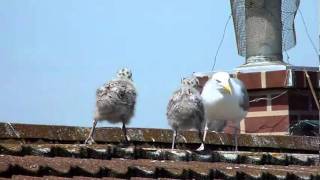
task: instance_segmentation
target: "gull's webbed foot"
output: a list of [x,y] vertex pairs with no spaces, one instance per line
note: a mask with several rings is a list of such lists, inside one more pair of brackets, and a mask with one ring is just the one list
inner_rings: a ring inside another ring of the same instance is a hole
[[204,143],[201,143],[200,147],[195,150],[197,151],[203,151],[204,149]]
[[90,136],[85,140],[84,144],[86,144],[90,145],[94,143],[95,143],[95,142],[92,136]]

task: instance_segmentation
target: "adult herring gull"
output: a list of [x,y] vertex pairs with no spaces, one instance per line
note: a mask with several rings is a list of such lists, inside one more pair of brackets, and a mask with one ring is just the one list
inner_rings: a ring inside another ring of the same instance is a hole
[[122,123],[122,129],[126,142],[128,142],[126,130],[126,124],[128,124],[131,118],[134,114],[137,93],[132,80],[132,74],[130,70],[126,68],[121,68],[117,73],[117,77],[103,85],[101,88],[97,89],[96,94],[96,109],[93,122],[93,126],[88,137],[85,142],[86,144],[90,144],[94,142],[93,135],[97,121],[101,121],[105,120],[111,123]]
[[199,86],[199,81],[194,77],[189,78],[182,79],[182,86],[178,90],[174,92],[173,96],[170,99],[167,108],[167,117],[169,125],[173,128],[172,150],[175,146],[175,140],[179,130],[184,130],[197,129],[198,131],[200,140],[202,140],[202,133],[201,131],[204,120],[204,107],[202,101],[201,95],[197,89]]
[[[240,121],[246,117],[249,106],[249,101],[248,94],[246,88],[243,83],[239,80],[235,78],[231,78],[227,72],[217,72],[210,78],[204,86],[203,90],[201,94],[203,101],[205,112],[205,125],[203,141],[204,143],[208,128],[213,131],[217,132],[221,132],[226,125],[227,120],[233,121],[235,125],[234,129],[235,143],[235,150],[237,151],[238,146],[237,141],[237,131],[240,127]],[[198,150],[204,150],[204,144],[202,143]]]

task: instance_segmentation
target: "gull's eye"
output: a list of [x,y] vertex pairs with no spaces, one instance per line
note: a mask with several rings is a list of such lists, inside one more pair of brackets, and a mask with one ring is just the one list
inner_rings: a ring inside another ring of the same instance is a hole
[[221,81],[216,79],[216,82],[221,83]]

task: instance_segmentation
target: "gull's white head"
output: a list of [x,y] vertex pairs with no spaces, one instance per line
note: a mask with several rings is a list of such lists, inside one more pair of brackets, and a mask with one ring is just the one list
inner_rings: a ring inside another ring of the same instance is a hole
[[188,78],[183,78],[181,81],[182,86],[192,87],[197,89],[199,86],[199,80],[195,77],[190,77]]
[[117,74],[117,78],[122,79],[127,79],[132,80],[132,72],[127,68],[122,68],[118,70]]
[[214,74],[213,74],[211,78],[214,81],[225,91],[223,92],[226,92],[230,94],[232,94],[232,90],[230,84],[230,75],[226,72],[218,72]]

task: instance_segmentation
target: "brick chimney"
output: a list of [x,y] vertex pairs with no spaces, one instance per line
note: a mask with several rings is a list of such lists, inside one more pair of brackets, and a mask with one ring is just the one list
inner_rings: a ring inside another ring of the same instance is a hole
[[[320,89],[320,73],[317,68],[296,67],[290,66],[285,69],[279,70],[271,70],[256,72],[236,72],[231,75],[243,81],[247,88],[250,101],[250,107],[246,118],[240,122],[240,133],[266,134],[269,135],[289,135],[290,127],[299,121],[304,120],[314,120],[319,119],[319,114],[305,75],[303,70],[307,70],[314,88],[316,89],[317,95]],[[206,83],[210,74],[198,75],[198,77],[202,86]],[[224,130],[228,133],[233,133],[233,125],[229,123],[229,127]]]
[[319,114],[304,72],[303,70],[307,70],[314,88],[319,92],[319,87],[320,73],[317,68],[311,68],[291,67],[290,69],[273,71],[267,71],[247,73],[236,73],[237,78],[243,81],[247,87],[250,98],[250,108],[246,118],[241,124],[242,132],[249,133],[257,133],[278,134],[287,135],[291,126],[301,120],[314,120],[319,119]]
[[[244,82],[248,90],[250,101],[250,108],[246,118],[241,123],[240,133],[273,134],[278,134],[285,135],[289,134],[290,128],[294,124],[302,120],[315,120],[319,119],[319,113],[306,78],[304,71],[308,73],[318,96],[320,88],[319,82],[320,78],[319,68],[311,67],[301,67],[293,66],[284,62],[282,58],[282,52],[287,50],[295,46],[296,42],[294,23],[295,16],[299,6],[300,0],[230,0],[238,51],[239,55],[245,57],[245,63],[235,69],[233,75]],[[210,74],[199,73],[198,76],[202,85],[207,81]],[[232,125],[229,124],[225,131],[232,132]]]

